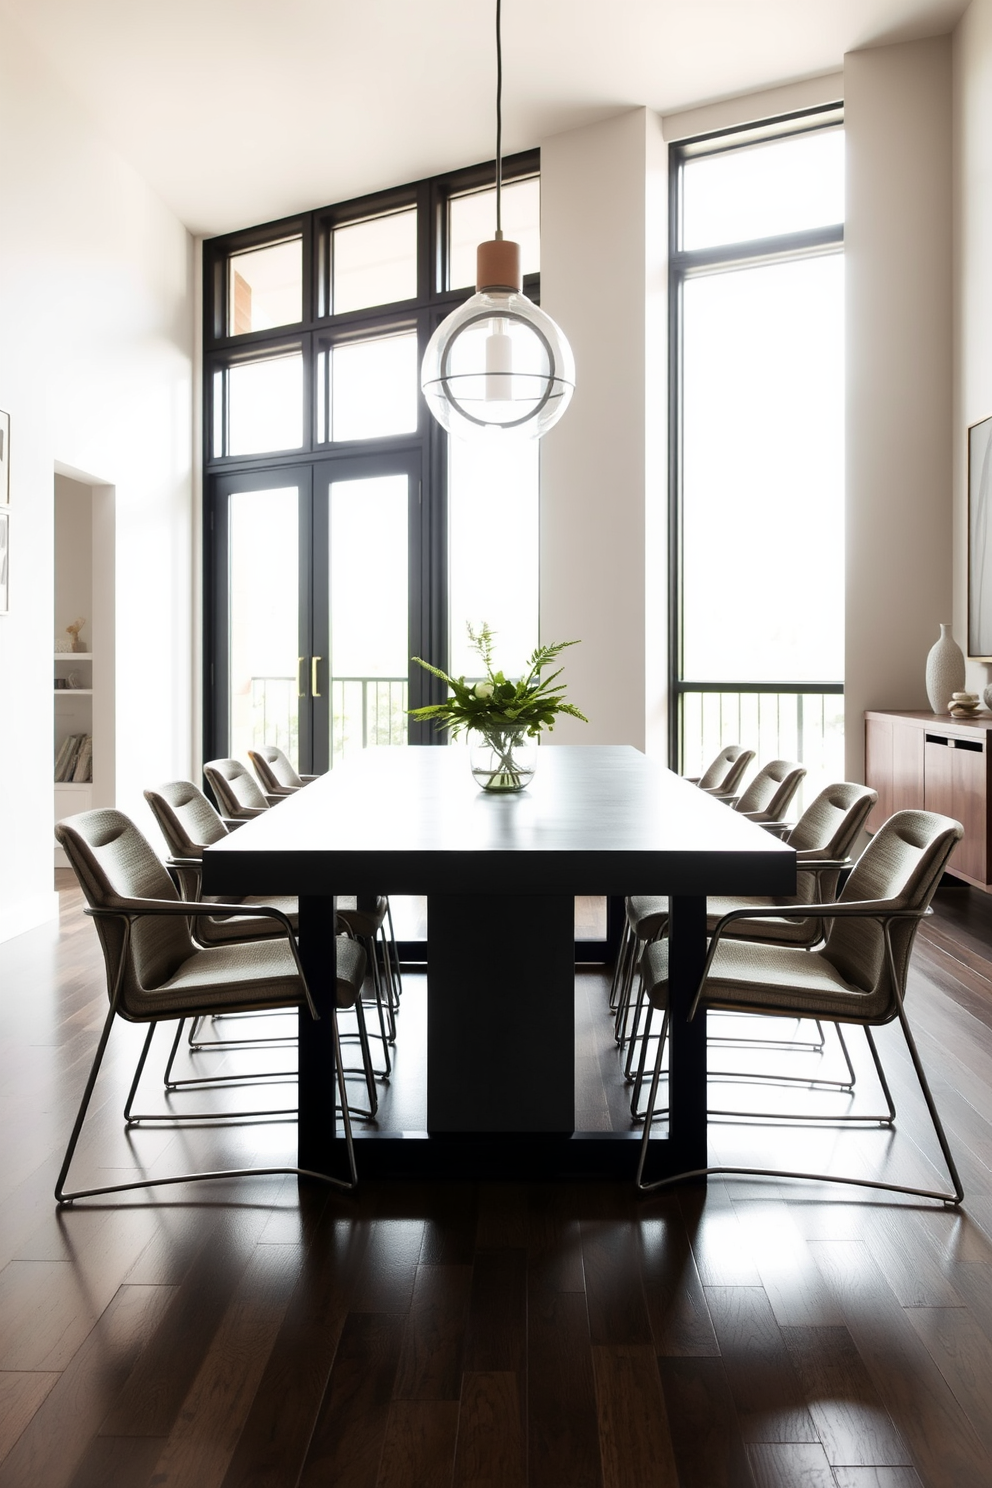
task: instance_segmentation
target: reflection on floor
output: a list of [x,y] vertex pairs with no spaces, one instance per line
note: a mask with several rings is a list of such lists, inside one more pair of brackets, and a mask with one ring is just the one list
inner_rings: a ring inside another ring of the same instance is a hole
[[[626,1184],[366,1184],[354,1200],[290,1180],[257,1179],[55,1212],[51,1184],[107,1002],[94,930],[66,891],[61,934],[40,929],[0,945],[0,1488],[342,1485],[346,1488],[506,1485],[510,1488],[731,1488],[990,1488],[992,1472],[992,902],[973,890],[946,890],[919,938],[908,1003],[967,1187],[963,1211],[828,1187],[727,1179],[638,1202]],[[934,1147],[894,1029],[884,1045],[899,1107],[898,1133],[713,1122],[712,1150],[913,1177],[927,1174]],[[292,1150],[292,1123],[244,1124],[218,1133],[121,1130],[120,1105],[141,1032],[121,1026],[79,1160],[94,1175],[220,1159],[259,1163]],[[629,1121],[607,1014],[605,976],[585,968],[577,975],[579,1121],[590,1130]],[[390,1097],[396,1121],[417,1123],[423,983],[409,978]],[[812,1055],[714,1048],[711,1066],[774,1061],[794,1074],[811,1067]],[[785,1100],[770,1087],[712,1081],[710,1104]],[[876,1093],[852,1039],[866,1109]],[[281,1105],[287,1087],[274,1083],[257,1094]]]

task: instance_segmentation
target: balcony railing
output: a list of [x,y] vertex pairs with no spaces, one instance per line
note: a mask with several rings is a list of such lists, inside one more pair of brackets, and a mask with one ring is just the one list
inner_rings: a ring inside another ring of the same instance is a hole
[[[382,745],[403,745],[407,743],[407,679],[396,677],[331,677],[331,717],[332,765],[352,751]],[[250,690],[250,717],[247,729],[236,727],[237,720],[232,718],[235,752],[268,744],[279,745],[294,762],[298,759],[298,701],[295,676],[252,676]],[[240,737],[246,732],[251,736],[246,739]]]
[[844,732],[844,701],[842,684],[749,684],[738,689],[722,684],[680,684],[680,748],[681,772],[697,776],[725,744],[738,743],[755,750],[757,767],[775,758],[794,759],[804,764],[808,772],[793,812],[795,816],[825,785],[845,779]]

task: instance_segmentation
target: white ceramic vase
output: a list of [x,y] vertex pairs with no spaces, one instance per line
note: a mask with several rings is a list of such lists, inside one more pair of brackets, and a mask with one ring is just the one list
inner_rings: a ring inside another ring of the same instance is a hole
[[947,714],[953,692],[964,690],[965,678],[965,661],[962,651],[952,638],[950,624],[940,624],[940,637],[928,654],[926,665],[926,689],[931,708],[935,714]]

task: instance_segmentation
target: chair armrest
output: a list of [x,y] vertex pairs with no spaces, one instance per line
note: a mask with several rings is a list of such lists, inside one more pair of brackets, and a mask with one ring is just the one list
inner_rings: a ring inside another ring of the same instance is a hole
[[237,917],[268,918],[276,920],[283,926],[300,978],[308,1008],[314,1020],[319,1021],[320,1017],[313,999],[304,971],[292,925],[287,915],[271,906],[252,906],[212,903],[207,907],[201,902],[152,900],[148,899],[122,899],[114,910],[86,906],[85,913],[95,918],[116,918],[130,921],[145,915],[180,915],[186,918],[201,917],[208,911],[211,918]]
[[[803,917],[821,917],[829,919],[848,917],[872,918],[880,920],[883,924],[890,919],[921,919],[932,915],[932,909],[893,909],[889,900],[868,900],[843,903],[836,902],[795,906],[802,909]],[[731,910],[717,921],[709,945],[700,982],[689,1010],[688,1019],[692,1020],[697,1014],[715,954],[726,928],[736,920],[782,917],[782,906],[756,907]]]
[[300,778],[304,784],[308,784],[322,777],[318,775],[312,774],[301,774]]
[[277,793],[263,792],[269,807],[273,806],[285,799],[287,794],[291,794],[291,792],[281,792]]
[[229,832],[243,825],[248,818],[233,818],[221,816],[221,820]]

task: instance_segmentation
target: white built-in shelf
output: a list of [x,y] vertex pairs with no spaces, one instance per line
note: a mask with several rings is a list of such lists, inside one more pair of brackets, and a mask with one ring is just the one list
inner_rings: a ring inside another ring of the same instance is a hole
[[79,661],[93,660],[93,652],[54,652],[54,659],[56,662]]
[[57,688],[53,689],[55,696],[61,698],[71,696],[93,696],[93,688],[80,688]]
[[92,781],[80,782],[67,781],[65,782],[54,782],[54,788],[56,792],[61,791],[66,791],[79,792],[84,791],[91,792],[93,787]]

